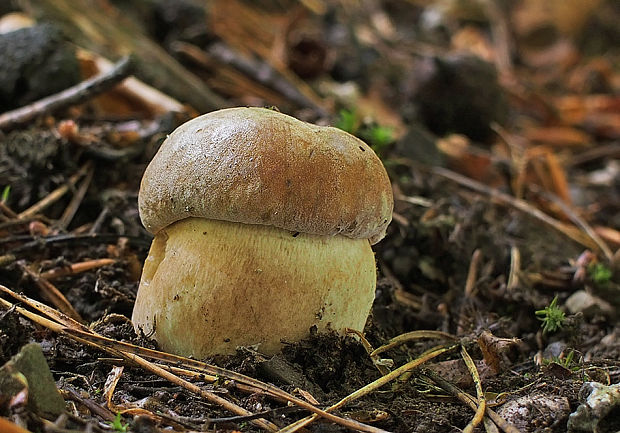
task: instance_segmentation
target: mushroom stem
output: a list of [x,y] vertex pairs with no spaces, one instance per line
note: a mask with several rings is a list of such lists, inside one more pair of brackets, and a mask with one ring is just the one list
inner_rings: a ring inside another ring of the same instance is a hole
[[187,218],[160,230],[156,235],[145,264],[132,319],[135,327],[158,341],[162,349],[187,356],[204,357],[209,355],[234,353],[236,347],[258,344],[261,352],[272,355],[282,347],[281,341],[297,341],[309,334],[311,327],[316,326],[318,331],[328,329],[341,330],[346,327],[362,331],[374,298],[376,275],[374,255],[367,239],[352,239],[341,236],[324,236],[295,233],[270,226],[244,224],[200,218]]

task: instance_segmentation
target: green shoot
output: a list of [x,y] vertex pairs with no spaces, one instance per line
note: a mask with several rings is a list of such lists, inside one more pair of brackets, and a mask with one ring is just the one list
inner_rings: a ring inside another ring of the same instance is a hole
[[384,150],[386,146],[392,143],[394,139],[393,129],[389,127],[378,125],[373,122],[363,122],[356,111],[343,109],[339,113],[339,117],[334,126],[356,136],[367,142],[375,152],[380,153]]
[[605,285],[611,281],[613,274],[610,268],[609,268],[602,263],[592,263],[588,268],[588,273],[593,282],[599,285]]
[[572,371],[576,371],[580,368],[578,363],[575,359],[575,350],[571,349],[566,356],[554,356],[550,359],[543,359],[542,361],[543,365],[548,365],[552,363],[558,364],[568,370]]
[[536,316],[540,316],[537,318],[542,321],[543,333],[554,332],[561,328],[565,319],[565,314],[557,305],[558,297],[557,299],[557,295],[546,308],[535,312]]
[[10,194],[11,187],[10,185],[6,185],[3,189],[0,200],[1,202],[5,203],[8,201]]
[[359,136],[369,143],[373,149],[378,153],[385,149],[385,147],[394,141],[393,133],[393,129],[385,126],[375,125],[360,130]]
[[121,433],[125,433],[127,432],[128,424],[124,424],[122,421],[120,412],[117,412],[115,419],[111,422],[109,423],[110,427],[116,431]]
[[357,113],[353,110],[348,110],[342,109],[339,113],[339,118],[334,126],[345,131],[351,134],[356,135],[358,127],[358,118]]

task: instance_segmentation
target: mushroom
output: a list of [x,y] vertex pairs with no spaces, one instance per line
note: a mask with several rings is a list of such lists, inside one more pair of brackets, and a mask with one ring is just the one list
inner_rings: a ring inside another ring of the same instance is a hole
[[342,130],[309,124],[272,110],[260,108],[229,108],[200,116],[180,126],[164,142],[144,173],[139,194],[139,211],[144,226],[155,236],[144,266],[132,318],[135,328],[154,338],[165,351],[197,357],[233,353],[238,346],[258,345],[261,352],[271,355],[281,349],[283,341],[294,342],[308,336],[312,327],[320,332],[326,330],[363,329],[373,301],[376,284],[376,267],[371,245],[382,239],[391,220],[393,201],[390,181],[380,160],[368,145]]

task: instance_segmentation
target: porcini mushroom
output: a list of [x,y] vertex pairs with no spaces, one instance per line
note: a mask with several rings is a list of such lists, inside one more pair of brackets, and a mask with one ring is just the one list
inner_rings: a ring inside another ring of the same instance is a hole
[[376,282],[376,267],[371,245],[383,238],[391,217],[393,201],[389,178],[380,160],[368,145],[342,130],[312,125],[272,110],[257,108],[230,108],[200,116],[180,126],[166,139],[144,173],[139,194],[139,209],[143,224],[155,237],[145,263],[132,318],[135,328],[154,338],[163,350],[194,357],[233,353],[238,346],[258,345],[261,352],[271,354],[279,350],[283,341],[297,341],[308,335],[313,326],[318,330],[352,328],[362,331],[373,301]]

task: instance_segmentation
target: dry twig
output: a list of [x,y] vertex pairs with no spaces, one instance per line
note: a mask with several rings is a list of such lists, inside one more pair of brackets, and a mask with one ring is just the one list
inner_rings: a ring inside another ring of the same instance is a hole
[[[439,385],[443,389],[454,396],[467,405],[475,412],[478,406],[474,397],[468,394],[449,382],[433,371],[428,370],[422,374]],[[510,423],[502,418],[495,412],[487,406],[486,409],[486,415],[493,420],[494,423],[507,433],[520,433],[520,431]]]
[[549,200],[561,208],[564,213],[592,239],[610,262],[613,257],[613,253],[606,243],[586,221],[580,216],[565,202],[556,196],[532,185],[531,188],[548,200]]
[[5,202],[1,201],[0,202],[0,210],[10,218],[17,218],[17,213],[14,212]]
[[56,268],[40,273],[39,277],[49,280],[54,280],[69,275],[73,275],[113,264],[117,261],[114,259],[105,258],[101,259],[97,259],[71,264],[70,265]]
[[[305,87],[304,82],[294,83],[265,61],[252,59],[243,56],[230,47],[223,43],[213,43],[206,52],[191,44],[183,42],[175,42],[172,47],[175,51],[188,57],[196,63],[204,67],[209,66],[209,56],[222,64],[229,65],[236,69],[260,84],[276,91],[298,106],[311,108],[321,115],[327,115],[325,108],[317,101],[318,99],[315,95],[309,96],[311,89]],[[300,89],[301,84],[304,88]]]
[[203,82],[167,53],[165,49],[143,33],[137,25],[111,2],[106,2],[104,7],[92,7],[92,2],[85,0],[38,0],[28,2],[26,11],[33,16],[58,23],[67,37],[76,44],[91,50],[108,58],[118,58],[127,53],[132,53],[138,65],[136,71],[140,78],[166,94],[189,104],[201,113],[224,107],[228,105],[225,100],[212,92]]
[[458,338],[450,334],[441,331],[425,330],[418,330],[399,335],[393,338],[386,344],[374,350],[371,354],[371,356],[376,356],[381,353],[410,341],[424,338],[439,339],[447,339],[453,341],[458,341]]
[[[386,433],[381,429],[366,425],[351,419],[342,418],[322,410],[273,386],[259,381],[248,376],[198,361],[170,354],[136,346],[104,337],[95,333],[83,325],[60,312],[28,297],[16,293],[0,284],[0,290],[36,309],[52,319],[48,319],[33,313],[21,307],[15,307],[19,313],[41,325],[55,332],[67,335],[81,343],[90,345],[106,351],[114,356],[122,358],[211,401],[238,415],[245,416],[253,414],[216,395],[178,377],[163,367],[146,361],[141,355],[145,355],[154,359],[161,360],[179,365],[185,365],[211,373],[255,387],[269,394],[283,398],[290,402],[313,412],[317,417],[321,417],[351,429],[372,433]],[[252,422],[269,431],[274,430],[274,425],[264,420],[255,420]],[[11,309],[12,304],[0,298],[0,303]]]
[[[35,308],[41,307],[44,314],[52,313],[54,318],[60,318],[72,327],[68,328],[52,320],[47,319],[31,312],[21,307],[15,307],[19,313],[33,321],[55,332],[71,336],[78,342],[96,347],[127,360],[134,364],[139,366],[146,370],[174,383],[238,415],[252,415],[252,413],[240,407],[213,393],[203,389],[192,383],[182,379],[160,367],[145,360],[137,355],[102,346],[85,339],[76,337],[67,331],[72,330],[76,331],[81,330],[85,334],[90,334],[97,335],[82,325],[54,310],[38,302],[21,295],[16,294],[4,286],[0,285],[0,290],[13,296],[31,306]],[[252,421],[254,424],[268,431],[274,431],[278,428],[268,421],[260,419]],[[0,297],[0,303],[9,308],[14,306]]]
[[571,239],[589,248],[597,248],[597,244],[587,234],[559,221],[555,219],[521,199],[515,198],[508,195],[474,180],[466,177],[447,169],[439,167],[433,167],[431,171],[435,174],[450,180],[480,193],[488,195],[494,200],[502,204],[511,206],[534,217],[550,226]]
[[71,201],[56,224],[58,228],[62,229],[66,229],[75,215],[86,194],[94,175],[94,168],[90,166],[83,181],[72,198]]
[[519,283],[519,274],[521,271],[521,255],[520,250],[515,246],[511,246],[511,252],[510,269],[508,279],[506,286],[507,290],[511,291],[518,287]]
[[63,294],[52,283],[38,275],[27,266],[24,263],[18,262],[19,267],[31,278],[40,289],[42,297],[50,302],[65,314],[78,322],[82,322],[83,320],[77,311],[73,307]]
[[14,254],[21,253],[47,245],[51,245],[67,243],[94,243],[99,244],[102,242],[117,242],[119,238],[130,240],[133,244],[142,246],[147,248],[151,245],[149,240],[142,237],[134,236],[129,236],[121,234],[98,234],[85,234],[81,235],[69,234],[55,235],[42,238],[38,238],[33,236],[29,236],[11,237],[0,239],[0,244],[26,240],[30,241],[10,250]]
[[345,332],[348,334],[352,334],[357,335],[361,342],[367,353],[371,359],[374,365],[382,375],[389,374],[390,369],[380,362],[380,358],[376,355],[373,356],[372,354],[374,351],[371,344],[365,337],[363,333],[357,330],[349,328],[346,328]]
[[57,188],[41,200],[17,215],[19,220],[31,217],[45,209],[58,200],[70,189],[74,187],[78,180],[87,173],[88,173],[92,166],[90,162],[87,162],[73,175],[68,179],[68,182]]
[[476,367],[472,359],[464,346],[461,346],[461,355],[471,375],[476,388],[477,400],[477,406],[474,417],[462,432],[467,433],[472,433],[473,431],[482,421],[486,408],[486,400],[482,389],[479,375]]
[[472,297],[477,279],[478,271],[482,257],[481,249],[476,249],[472,255],[466,281],[464,292],[466,297]]
[[306,401],[298,398],[274,386],[236,372],[199,361],[134,345],[124,342],[111,339],[95,334],[90,331],[85,332],[77,329],[64,329],[67,334],[81,340],[94,342],[99,346],[134,354],[172,364],[176,366],[182,365],[188,368],[192,368],[205,373],[219,376],[251,386],[272,396],[286,400],[312,412],[318,416],[349,428],[367,432],[379,433],[385,431],[347,418],[342,418],[317,408]]
[[4,113],[0,115],[0,129],[9,129],[18,125],[28,122],[37,117],[57,110],[81,103],[111,88],[131,74],[132,65],[129,57],[123,57],[110,71],[103,73],[53,95],[44,98],[26,106],[10,111]]
[[[341,400],[335,404],[326,409],[326,412],[335,410],[351,402],[371,393],[388,383],[406,373],[410,372],[424,363],[440,355],[453,349],[458,346],[455,345],[451,346],[445,346],[436,348],[425,353],[417,358],[398,368],[390,373],[359,389]],[[278,431],[278,433],[293,433],[315,421],[319,417],[316,413],[308,417],[302,419]]]

